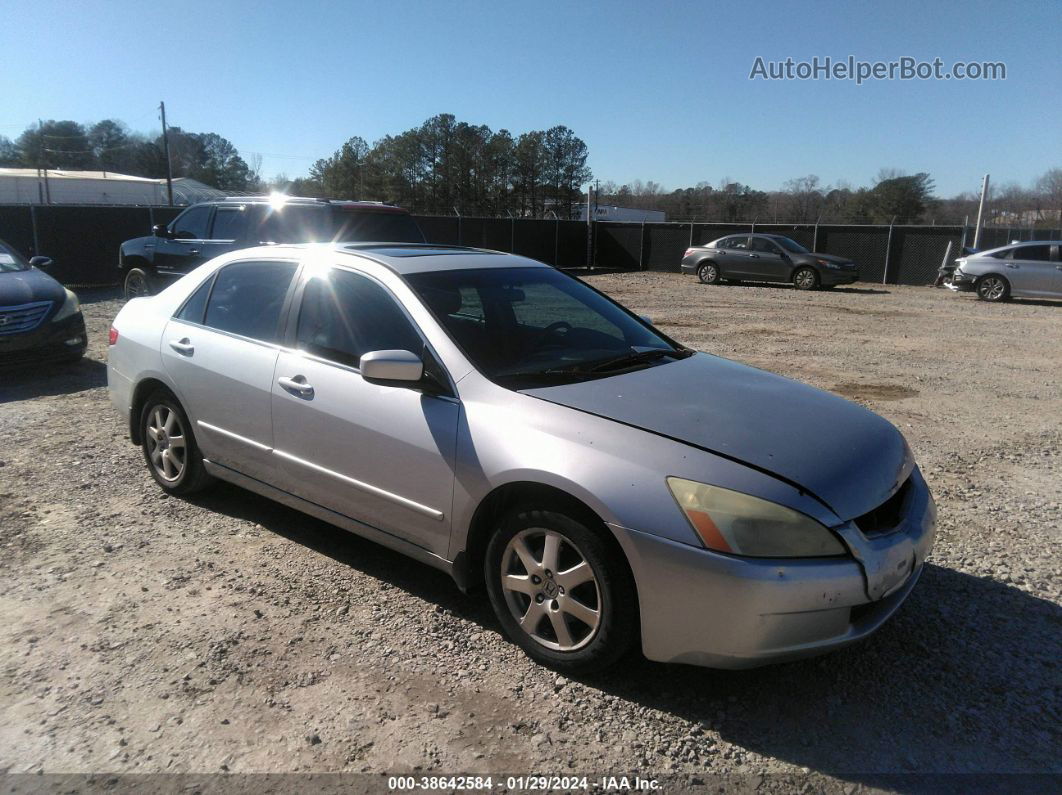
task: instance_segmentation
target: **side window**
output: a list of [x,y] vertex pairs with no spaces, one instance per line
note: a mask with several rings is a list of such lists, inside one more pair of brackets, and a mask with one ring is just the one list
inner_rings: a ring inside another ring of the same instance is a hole
[[247,213],[243,207],[219,207],[215,213],[210,239],[230,241],[240,240],[244,238],[247,225]]
[[748,247],[748,241],[749,239],[747,235],[740,235],[728,239],[728,243],[727,248],[738,250],[746,250]]
[[1014,249],[1013,255],[1013,259],[1017,260],[1036,261],[1050,261],[1050,251],[1051,247],[1048,245],[1032,245],[1030,246],[1024,246]]
[[380,285],[362,274],[333,268],[327,276],[318,276],[308,282],[303,292],[297,327],[297,347],[319,357],[356,368],[363,353],[379,350],[407,350],[419,354],[424,347],[421,338],[392,296]]
[[174,220],[172,225],[173,237],[177,239],[206,239],[208,222],[210,217],[211,207],[207,206],[196,206],[188,209]]
[[780,253],[778,247],[771,241],[765,238],[752,237],[748,248],[752,251],[772,254],[776,254]]
[[277,342],[281,308],[297,265],[291,262],[265,261],[261,262],[241,262],[226,266],[217,273],[207,306],[204,324],[212,328],[267,342]]
[[203,323],[206,306],[207,301],[214,278],[209,278],[187,299],[184,305],[176,315],[175,318],[198,324]]

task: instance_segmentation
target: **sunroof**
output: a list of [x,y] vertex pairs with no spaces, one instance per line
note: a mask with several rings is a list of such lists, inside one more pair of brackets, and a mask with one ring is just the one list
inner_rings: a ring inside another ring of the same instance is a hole
[[468,255],[484,254],[485,252],[462,247],[422,245],[418,246],[408,246],[366,245],[348,245],[349,250],[368,251],[390,257],[409,257],[455,255],[459,254]]

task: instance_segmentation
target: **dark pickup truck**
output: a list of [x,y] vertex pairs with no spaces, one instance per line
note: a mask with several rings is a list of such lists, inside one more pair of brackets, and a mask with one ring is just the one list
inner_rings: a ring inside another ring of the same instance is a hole
[[154,294],[207,260],[232,250],[273,243],[348,242],[423,243],[425,239],[415,220],[402,208],[374,202],[346,201],[284,197],[261,197],[228,198],[200,203],[188,208],[166,225],[155,225],[152,236],[130,239],[120,246],[119,265],[126,298]]

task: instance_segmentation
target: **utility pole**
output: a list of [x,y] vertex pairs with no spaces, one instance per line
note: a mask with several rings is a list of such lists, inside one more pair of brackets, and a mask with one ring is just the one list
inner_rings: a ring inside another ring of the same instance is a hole
[[48,178],[48,167],[45,150],[43,127],[43,121],[39,119],[40,150],[38,162],[43,164],[44,182],[44,187],[45,203],[50,204],[50,186]]
[[973,247],[975,250],[979,248],[979,243],[982,229],[984,208],[989,188],[989,184],[990,174],[984,174],[983,181],[977,216],[973,242]]
[[160,105],[162,129],[164,153],[166,161],[168,204],[172,207],[173,203],[172,168],[170,154],[164,102],[160,101]]

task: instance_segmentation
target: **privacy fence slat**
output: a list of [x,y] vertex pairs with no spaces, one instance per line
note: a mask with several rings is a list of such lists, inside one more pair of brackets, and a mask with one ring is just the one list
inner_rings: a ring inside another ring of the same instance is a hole
[[[677,272],[686,248],[733,234],[752,231],[753,224],[684,222],[656,223],[595,222],[592,228],[580,220],[415,216],[429,242],[450,245],[464,245],[520,254],[562,268],[596,268],[613,270]],[[66,284],[112,284],[118,282],[117,257],[119,245],[126,239],[150,234],[152,223],[166,223],[184,208],[129,206],[68,205],[54,206],[0,205],[0,237],[27,255],[44,254],[55,259],[55,275]],[[815,251],[847,257],[858,263],[862,281],[919,285],[933,282],[950,241],[955,257],[965,236],[962,226],[894,226],[890,244],[888,225],[755,224],[756,232],[784,235]],[[1062,230],[985,228],[982,233],[982,248],[990,248],[1018,240],[1062,238]],[[594,242],[588,249],[588,232]],[[973,240],[967,229],[966,242]]]

